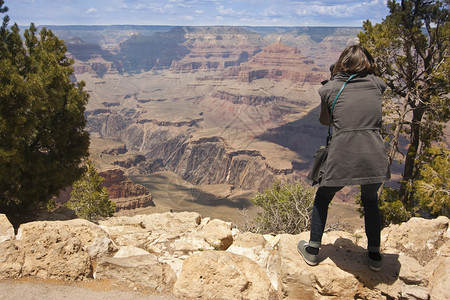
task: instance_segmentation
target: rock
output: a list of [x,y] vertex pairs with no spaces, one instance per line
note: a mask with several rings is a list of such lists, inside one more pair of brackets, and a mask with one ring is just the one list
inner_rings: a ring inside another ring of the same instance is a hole
[[75,220],[59,221],[44,221],[32,222],[23,224],[19,227],[16,239],[31,242],[38,239],[43,235],[49,235],[54,232],[56,236],[61,235],[65,235],[78,238],[85,248],[92,243],[98,238],[107,234],[101,227],[93,223],[83,219],[73,219]]
[[125,176],[123,171],[118,169],[110,170],[99,173],[100,176],[105,178],[103,185],[107,188],[110,200],[116,204],[116,210],[127,210],[151,206],[155,206],[152,195],[150,193],[144,186],[133,183],[129,178]]
[[92,276],[92,264],[88,249],[91,249],[93,255],[104,254],[95,244],[103,239],[101,238],[108,235],[99,226],[85,220],[79,219],[66,221],[46,221],[26,223],[21,225],[18,231],[17,238],[17,245],[20,250],[24,252],[24,261],[21,272],[21,276],[33,276],[39,278],[52,278],[70,280],[83,280]]
[[100,153],[104,154],[113,155],[118,155],[127,153],[128,151],[125,145],[121,144],[121,145],[112,146],[107,149],[104,150]]
[[100,225],[109,226],[126,226],[126,225],[143,228],[150,232],[158,232],[162,234],[165,233],[172,235],[180,235],[184,232],[193,230],[197,228],[201,221],[201,215],[195,212],[187,212],[173,213],[167,212],[169,213],[159,213],[147,215],[138,215],[131,217],[114,217],[107,220],[98,222]]
[[94,240],[91,244],[86,247],[86,251],[87,251],[91,258],[97,258],[101,256],[108,255],[118,250],[117,248],[109,237],[105,235],[103,235],[98,238]]
[[270,280],[273,287],[278,290],[278,289],[281,284],[279,281],[280,265],[280,258],[278,252],[267,241],[262,235],[250,232],[246,232],[242,234],[236,235],[234,242],[227,250],[229,252],[245,256],[257,263],[266,273]]
[[22,269],[25,259],[25,253],[15,242],[11,241],[0,242],[0,279],[19,278],[21,274]]
[[[411,299],[424,300],[428,300],[429,298],[429,292],[427,288],[419,286],[409,285],[404,285],[402,290],[402,294],[401,295],[402,299]],[[435,299],[439,299],[437,298],[432,298]]]
[[174,293],[176,297],[197,298],[230,299],[278,299],[277,293],[271,286],[269,279],[263,270],[254,262],[247,257],[227,252],[219,251],[206,251],[194,254],[185,260],[180,276],[174,286]]
[[26,241],[22,241],[21,249],[25,252],[25,260],[21,272],[21,276],[31,276],[44,279],[83,280],[92,276],[92,264],[89,254],[83,250],[83,246],[79,238],[71,237],[65,232],[61,234],[54,232],[45,232],[38,239],[34,240],[29,245]]
[[449,218],[442,216],[435,219],[429,220],[415,217],[400,225],[393,225],[387,228],[382,231],[382,241],[384,241],[382,248],[391,252],[403,253],[415,259],[423,266],[427,264],[431,260],[438,255],[437,250],[445,243],[445,239],[448,238]]
[[[285,299],[298,299],[299,295],[302,295],[303,299],[315,299],[315,289],[314,291],[315,278],[314,274],[319,274],[319,272],[316,268],[312,269],[307,265],[298,253],[296,247],[299,240],[309,240],[309,236],[306,232],[299,235],[288,235],[286,234],[280,235],[280,240],[278,244],[278,249],[281,261],[280,273],[281,291]],[[323,262],[321,262],[318,267],[323,267]]]
[[143,243],[151,236],[151,231],[145,229],[141,227],[129,225],[119,226],[109,226],[101,225],[101,228],[105,230],[117,246],[129,246],[142,247]]
[[432,262],[428,263],[431,264],[435,267],[431,273],[429,279],[429,287],[431,299],[450,299],[450,288],[449,290],[450,282],[450,255],[444,256],[437,256]]
[[399,256],[399,261],[401,265],[399,276],[400,280],[404,282],[409,285],[415,285],[428,286],[428,281],[424,269],[415,259],[407,256]]
[[[331,231],[324,234],[319,255],[319,265],[312,267],[306,264],[297,250],[298,240],[309,240],[309,231],[296,235],[283,234],[275,236],[232,230],[230,223],[201,217],[198,213],[183,212],[125,217],[114,217],[96,224],[83,220],[33,222],[21,225],[16,238],[0,242],[0,279],[27,277],[67,280],[85,280],[92,277],[126,283],[132,287],[144,286],[152,289],[157,293],[172,293],[181,298],[248,299],[307,299],[449,299],[450,241],[448,237],[448,218],[431,220],[413,219],[405,224],[391,226],[383,230],[384,241],[383,266],[381,272],[373,272],[368,268],[366,242],[359,231],[352,234],[341,231]],[[411,246],[416,243],[419,251],[428,251],[414,257]],[[417,261],[429,252],[434,258]],[[394,241],[395,236],[403,245]],[[424,230],[435,230],[434,234]],[[422,237],[417,231],[422,229]],[[222,251],[212,249],[228,249]]]
[[14,229],[12,225],[4,214],[0,214],[0,242],[6,241],[9,240],[13,240],[15,236],[14,231]]
[[[204,238],[205,235],[211,239],[211,243],[216,242],[219,248],[221,239],[226,241],[227,234],[221,233],[215,234],[206,230],[199,234],[197,231],[206,226],[208,222],[206,219],[203,223],[201,217],[198,213],[186,212],[180,213],[170,213],[146,215],[139,215],[132,217],[116,217],[100,222],[101,226],[109,233],[111,237],[118,246],[132,246],[140,248],[148,252],[158,255],[160,261],[169,264],[178,275],[181,271],[183,260],[193,253],[205,250],[214,249]],[[212,223],[211,228],[217,228],[222,221]],[[230,224],[223,221],[223,224]]]
[[[373,272],[368,268],[366,247],[356,245],[356,237],[350,233],[338,231],[332,231],[324,234],[321,249],[319,253],[319,265],[312,267],[306,264],[297,250],[297,243],[301,240],[309,241],[309,231],[296,235],[281,234],[278,246],[281,262],[280,273],[281,289],[285,299],[298,299],[298,295],[302,295],[306,299],[314,299],[326,296],[326,297],[349,298],[353,299],[355,295],[361,295],[370,299],[381,298],[383,294],[398,295],[404,283],[397,279],[401,265],[396,254],[385,253],[382,272]],[[388,289],[395,289],[394,292]]]
[[253,56],[250,60],[239,67],[239,81],[251,82],[256,79],[269,78],[274,80],[289,79],[295,82],[307,82],[315,84],[318,84],[325,79],[325,74],[324,70],[316,65],[313,60],[302,54],[299,49],[285,45],[280,40],[266,47],[260,52]]
[[116,254],[115,253],[114,258],[121,258],[133,256],[146,255],[150,254],[150,253],[140,248],[132,246],[122,246],[124,247],[120,247],[120,248]]
[[129,283],[134,285],[138,284],[149,288],[159,293],[166,293],[171,291],[176,280],[176,275],[169,265],[165,263],[159,262],[156,256],[152,254],[145,255],[116,258],[104,258],[100,260],[95,271],[94,278],[99,279],[110,279],[116,281]]
[[225,250],[233,243],[232,228],[231,223],[222,221],[217,219],[214,219],[206,224],[198,233],[198,236],[205,239],[207,243],[215,249],[221,250]]

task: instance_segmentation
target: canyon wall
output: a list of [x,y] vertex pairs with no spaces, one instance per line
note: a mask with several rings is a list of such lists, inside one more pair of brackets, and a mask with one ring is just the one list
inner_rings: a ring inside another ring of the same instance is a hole
[[[336,52],[351,42],[355,35],[355,30],[282,28],[224,27],[172,27],[147,35],[144,28],[126,27],[128,38],[121,31],[111,34],[111,39],[116,39],[115,46],[92,42],[91,35],[96,33],[101,41],[101,34],[91,30],[89,34],[79,31],[80,36],[67,39],[69,53],[75,58],[75,78],[86,82],[86,89],[91,96],[86,115],[91,136],[123,143],[130,154],[113,160],[103,158],[111,155],[99,150],[105,155],[96,161],[104,168],[119,167],[127,174],[144,175],[159,171],[173,171],[192,184],[229,184],[238,189],[264,190],[276,179],[292,182],[301,180],[311,164],[315,146],[321,146],[324,133],[317,121],[317,116],[307,118],[311,125],[299,120],[308,116],[319,103],[317,91],[323,81],[329,77],[328,62],[337,58]],[[83,36],[89,37],[89,42],[83,41]]]

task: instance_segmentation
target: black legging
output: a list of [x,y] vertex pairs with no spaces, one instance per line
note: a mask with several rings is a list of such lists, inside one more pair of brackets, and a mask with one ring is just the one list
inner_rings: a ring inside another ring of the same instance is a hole
[[[372,252],[379,252],[380,242],[380,237],[381,225],[380,214],[378,206],[377,192],[382,183],[377,183],[375,184],[361,185],[361,199],[364,209],[365,230],[368,241],[368,250]],[[309,245],[316,248],[320,247],[323,234],[327,218],[328,207],[336,192],[337,192],[344,187],[319,187],[316,193],[312,215],[310,237]]]

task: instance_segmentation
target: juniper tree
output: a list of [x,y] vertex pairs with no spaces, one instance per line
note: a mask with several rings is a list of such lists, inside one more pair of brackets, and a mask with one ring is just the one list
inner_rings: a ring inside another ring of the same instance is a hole
[[99,176],[94,165],[91,161],[87,161],[86,166],[86,171],[79,180],[75,181],[73,185],[73,189],[71,193],[71,199],[67,202],[66,206],[74,211],[80,217],[88,220],[92,220],[101,217],[111,217],[115,211],[115,203],[110,201],[106,187],[102,186],[104,179],[103,177]]
[[[21,37],[19,28],[16,23],[8,29],[9,18],[5,15],[0,31],[0,211],[8,213],[20,212],[37,203],[45,203],[62,189],[72,184],[84,172],[81,163],[88,155],[89,135],[85,128],[86,121],[84,116],[85,106],[88,100],[88,94],[83,91],[84,83],[72,82],[70,78],[73,72],[73,61],[66,56],[66,47],[63,41],[59,40],[51,31],[44,28],[38,33],[33,23]],[[4,1],[0,0],[0,12],[4,13],[7,9],[3,6]]]
[[[450,91],[449,79],[450,73],[449,43],[450,25],[448,18],[449,1],[413,0],[404,0],[400,1],[390,0],[386,3],[391,13],[379,24],[374,25],[369,21],[364,22],[363,27],[364,31],[359,34],[360,43],[371,51],[375,57],[380,72],[390,89],[385,106],[388,121],[387,134],[390,144],[389,156],[392,163],[398,153],[402,154],[403,176],[397,195],[404,208],[414,215],[418,208],[417,199],[414,195],[414,181],[421,179],[420,171],[428,152],[433,143],[442,140],[444,124],[450,120],[450,101],[448,95]],[[402,137],[407,138],[407,148],[405,152],[400,149],[399,142]]]

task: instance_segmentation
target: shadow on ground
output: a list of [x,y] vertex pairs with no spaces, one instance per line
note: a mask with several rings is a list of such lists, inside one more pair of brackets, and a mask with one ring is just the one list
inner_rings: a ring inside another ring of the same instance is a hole
[[383,265],[381,271],[377,272],[370,270],[368,266],[368,253],[366,249],[354,244],[352,241],[346,238],[338,238],[334,244],[327,244],[322,246],[320,251],[319,258],[322,261],[329,258],[341,269],[354,275],[362,284],[371,289],[375,288],[378,284],[383,284],[392,285],[398,278],[400,273],[401,265],[398,259],[399,255],[395,254],[383,253]]

